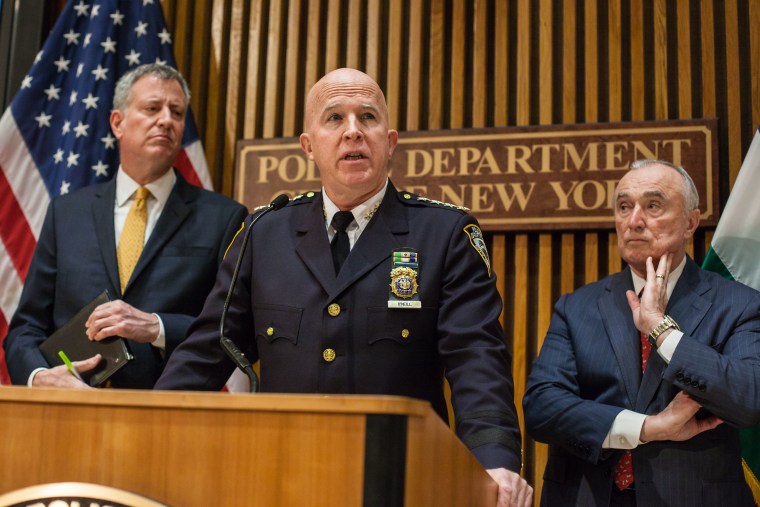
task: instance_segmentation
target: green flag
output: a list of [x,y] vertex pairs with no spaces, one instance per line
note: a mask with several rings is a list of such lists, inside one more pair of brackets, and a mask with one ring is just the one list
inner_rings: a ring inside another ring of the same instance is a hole
[[[759,127],[746,155],[714,235],[711,246],[703,263],[703,268],[720,274],[726,278],[735,280],[760,291],[760,199],[758,195],[760,188],[760,129]],[[760,506],[760,483],[757,479],[760,475],[760,425],[742,430],[741,435],[743,462],[746,479],[752,490],[756,503]]]

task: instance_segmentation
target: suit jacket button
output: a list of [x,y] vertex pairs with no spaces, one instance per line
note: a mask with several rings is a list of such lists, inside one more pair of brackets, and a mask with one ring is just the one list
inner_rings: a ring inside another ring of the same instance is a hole
[[699,386],[699,382],[696,380],[692,380],[691,385],[693,387],[697,388]]
[[334,349],[328,348],[323,351],[323,359],[327,362],[329,363],[334,361],[336,357],[336,353]]
[[328,306],[327,310],[329,315],[333,317],[337,317],[341,312],[341,308],[339,304],[335,303],[333,303]]
[[686,385],[690,385],[692,381],[693,380],[689,377],[684,377],[683,379],[683,383]]
[[699,390],[699,391],[703,392],[706,391],[706,387],[705,384],[700,384],[698,388]]
[[676,375],[676,379],[680,381],[682,381],[684,377],[683,373],[679,371]]

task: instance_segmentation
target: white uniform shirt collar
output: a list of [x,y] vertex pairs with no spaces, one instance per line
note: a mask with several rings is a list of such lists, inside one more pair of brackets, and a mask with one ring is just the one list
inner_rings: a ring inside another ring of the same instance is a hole
[[[346,231],[349,233],[357,229],[356,234],[356,240],[358,236],[364,230],[382,201],[387,190],[387,183],[379,191],[367,200],[353,208],[351,211],[354,216],[355,223],[351,224]],[[333,216],[340,210],[330,199],[322,187],[322,192],[325,218],[328,231],[333,233],[331,225]]]

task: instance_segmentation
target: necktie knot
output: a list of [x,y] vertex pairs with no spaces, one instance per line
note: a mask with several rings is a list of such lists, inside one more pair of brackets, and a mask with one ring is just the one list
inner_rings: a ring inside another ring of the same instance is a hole
[[139,209],[145,207],[147,199],[151,195],[149,190],[145,187],[140,186],[136,191],[134,198],[134,206]]
[[350,224],[354,221],[354,217],[351,211],[338,211],[334,216],[332,221],[332,225],[337,232],[344,232]]

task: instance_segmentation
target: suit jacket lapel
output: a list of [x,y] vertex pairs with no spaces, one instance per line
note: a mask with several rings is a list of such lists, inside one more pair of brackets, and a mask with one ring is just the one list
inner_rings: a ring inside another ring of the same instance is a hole
[[330,247],[327,237],[321,193],[311,204],[297,206],[305,208],[304,213],[294,213],[292,226],[296,233],[296,252],[302,261],[327,293],[335,283],[334,269]]
[[309,270],[319,282],[331,299],[337,296],[385,259],[389,258],[392,251],[401,246],[395,236],[399,234],[406,234],[409,230],[404,207],[398,200],[396,188],[389,182],[387,190],[381,205],[352,249],[343,267],[339,276],[335,275],[329,243],[327,238],[322,199],[318,198],[305,210],[305,214],[294,216],[294,227],[299,237],[296,241],[296,252]]
[[608,280],[605,295],[599,299],[598,304],[607,335],[613,349],[630,408],[634,408],[641,377],[640,347],[638,338],[639,334],[633,322],[631,311],[626,298],[626,290],[633,290],[630,268],[628,268],[613,276]]
[[118,272],[118,265],[116,253],[116,244],[114,224],[115,186],[115,178],[102,186],[96,194],[96,198],[93,202],[92,207],[93,219],[97,237],[103,261],[111,286],[109,291],[112,296],[121,296]]
[[[384,260],[389,259],[393,250],[402,246],[399,242],[397,235],[408,234],[409,229],[404,206],[399,202],[396,189],[389,183],[386,193],[380,206],[352,249],[337,279],[337,285],[331,293],[331,298],[336,296],[358,280]],[[389,276],[388,280],[390,283],[390,263],[388,269]]]
[[[136,265],[129,283],[131,285],[138,278],[140,274],[161,250],[185,220],[191,211],[188,204],[194,200],[199,189],[193,187],[183,179],[177,171],[177,181],[155,226]],[[130,288],[128,284],[124,292]]]

